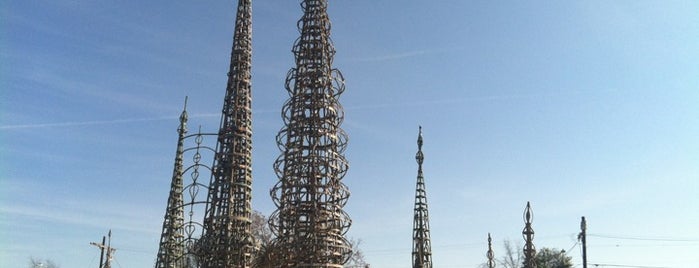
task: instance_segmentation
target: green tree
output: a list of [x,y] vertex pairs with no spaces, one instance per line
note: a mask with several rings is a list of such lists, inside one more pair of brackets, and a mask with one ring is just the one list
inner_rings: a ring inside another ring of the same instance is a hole
[[[537,265],[537,268],[573,268],[572,258],[567,255],[565,251],[551,248],[542,248],[536,252],[535,261]],[[497,265],[498,268],[519,268],[523,267],[524,257],[522,251],[522,246],[519,244],[513,246],[512,242],[508,240],[504,240],[504,252],[500,257],[496,259]],[[485,262],[478,267],[488,267]],[[496,255],[498,255],[496,251]]]
[[536,253],[535,259],[538,268],[573,268],[572,258],[566,254],[565,250],[561,250],[550,248],[542,248]]

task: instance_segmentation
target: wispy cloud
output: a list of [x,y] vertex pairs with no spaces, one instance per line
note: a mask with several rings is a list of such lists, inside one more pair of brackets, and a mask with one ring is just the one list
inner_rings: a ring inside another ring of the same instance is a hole
[[384,61],[397,60],[407,58],[424,55],[429,53],[432,51],[424,50],[420,50],[416,51],[413,51],[394,54],[383,55],[371,57],[358,58],[354,58],[348,60],[350,61],[355,62],[367,62]]
[[[179,118],[179,116],[163,116],[161,117],[153,117],[133,118],[119,119],[105,120],[83,121],[66,122],[44,123],[17,124],[13,125],[0,125],[0,130],[13,130],[22,129],[45,128],[74,127],[100,125],[121,124],[156,121],[175,120]],[[195,114],[189,115],[189,118],[212,118],[222,116],[218,113],[201,113],[199,114]],[[279,111],[267,110],[260,110],[252,113],[256,114],[260,114],[277,112]]]
[[43,128],[64,127],[87,126],[94,125],[117,124],[122,123],[145,122],[151,121],[170,120],[178,118],[170,116],[171,117],[164,117],[142,118],[123,119],[107,120],[88,121],[78,122],[68,122],[46,123],[26,124],[12,125],[8,125],[0,126],[0,129],[10,130],[15,129]]
[[[47,223],[57,223],[76,226],[102,228],[106,226],[114,226],[118,229],[133,232],[150,234],[157,233],[157,226],[161,220],[161,214],[152,211],[159,211],[159,206],[140,202],[132,198],[119,200],[111,199],[93,199],[86,203],[83,195],[66,195],[59,190],[40,181],[26,178],[18,178],[6,177],[1,180],[3,188],[0,192],[0,222],[11,229],[25,228],[28,221],[35,228],[44,228]],[[30,199],[26,196],[35,196]]]
[[[571,91],[558,94],[520,94],[500,95],[473,97],[427,100],[423,101],[391,102],[363,105],[349,105],[344,107],[345,110],[355,110],[378,109],[405,107],[411,107],[435,105],[455,104],[478,101],[493,101],[515,99],[540,98],[564,95],[572,95],[581,94],[583,92]],[[133,118],[105,120],[66,122],[44,123],[19,124],[11,125],[0,125],[0,129],[5,130],[43,128],[70,127],[74,127],[98,125],[120,124],[168,120],[176,120],[179,116],[164,116],[162,117],[155,117]],[[206,118],[219,117],[220,113],[202,113],[190,115],[189,118]],[[280,111],[272,109],[263,109],[252,112],[255,114],[261,114],[276,113]]]
[[432,54],[436,54],[453,52],[465,49],[461,47],[442,47],[444,48],[424,49],[401,52],[390,54],[381,55],[366,57],[351,58],[347,61],[356,62],[374,62],[387,61],[398,60],[415,57]]
[[480,96],[457,98],[439,99],[419,101],[393,102],[394,103],[389,102],[377,104],[359,105],[349,105],[345,107],[345,110],[354,110],[377,109],[404,107],[412,107],[421,106],[440,105],[457,104],[469,102],[488,101],[496,101],[518,99],[546,98],[558,96],[577,95],[581,94],[584,92],[576,91],[569,91],[556,94],[510,94],[502,95]]
[[[136,232],[145,233],[156,233],[158,228],[147,228],[151,225],[158,222],[158,218],[152,215],[125,215],[125,213],[118,213],[122,215],[105,215],[104,210],[100,209],[92,211],[81,208],[81,212],[74,209],[63,207],[59,204],[51,207],[38,205],[21,205],[15,204],[11,206],[3,204],[0,207],[0,213],[10,217],[26,217],[46,221],[75,225],[101,228],[105,226],[119,226],[119,229]],[[104,207],[114,208],[113,203]],[[113,208],[108,211],[118,211]],[[85,206],[85,203],[80,206]]]

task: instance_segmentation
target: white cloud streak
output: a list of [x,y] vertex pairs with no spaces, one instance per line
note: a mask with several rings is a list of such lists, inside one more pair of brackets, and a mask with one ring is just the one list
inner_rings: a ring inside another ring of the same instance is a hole
[[75,122],[42,123],[32,124],[7,125],[1,126],[0,125],[0,129],[10,130],[15,129],[45,128],[64,127],[87,126],[94,125],[117,124],[123,123],[144,122],[152,121],[169,120],[175,119],[178,117],[168,117],[141,118],[124,119],[106,120]]
[[119,226],[118,229],[143,233],[157,233],[157,229],[148,228],[148,226],[158,222],[156,217],[152,216],[148,219],[142,215],[101,215],[93,211],[75,211],[71,209],[61,208],[54,208],[39,206],[15,205],[10,206],[6,205],[0,205],[0,213],[12,217],[25,217],[52,222],[83,226],[96,227],[101,228],[105,226]]
[[378,56],[373,57],[357,58],[351,59],[348,61],[357,62],[369,62],[384,61],[397,60],[407,58],[424,55],[430,53],[430,51],[424,50],[419,50],[417,51],[413,51],[401,53]]
[[503,95],[483,96],[479,96],[460,98],[438,99],[433,100],[400,102],[390,103],[390,102],[378,104],[361,105],[351,106],[346,106],[344,110],[382,109],[386,108],[407,107],[453,104],[457,104],[469,102],[486,101],[496,101],[518,99],[547,98],[557,96],[578,95],[584,93],[577,91],[571,91],[558,94],[515,94]]
[[[129,118],[123,119],[103,120],[85,121],[67,122],[45,123],[15,124],[13,125],[0,125],[0,130],[15,130],[24,129],[47,128],[73,127],[77,127],[99,125],[121,124],[145,122],[172,120],[176,120],[180,117],[178,116],[149,117],[139,118]],[[222,115],[218,113],[203,113],[199,114],[188,115],[189,118],[208,118],[219,117]],[[276,113],[280,111],[266,110],[262,110],[253,112],[255,114]]]
[[409,51],[391,54],[368,57],[351,58],[347,61],[356,62],[376,62],[398,60],[431,54],[435,54],[453,52],[463,50],[463,48],[459,47],[443,47],[445,48],[427,49]]
[[[422,101],[408,102],[387,103],[363,105],[347,106],[343,109],[350,110],[380,109],[402,107],[410,107],[430,105],[455,104],[476,101],[492,101],[514,99],[534,98],[543,97],[551,97],[551,95],[527,94],[514,94],[510,95],[488,96],[463,98],[443,99]],[[41,123],[27,124],[5,125],[0,125],[0,130],[30,129],[35,128],[77,127],[84,126],[133,123],[168,120],[175,120],[179,116],[166,116],[164,117],[152,117],[108,120],[102,120],[75,122]],[[217,113],[202,113],[188,116],[191,118],[207,118],[221,116]],[[259,110],[253,113],[255,114],[274,113],[279,111],[269,110]],[[579,94],[582,92],[570,92],[567,94]],[[555,94],[559,96],[564,94]]]

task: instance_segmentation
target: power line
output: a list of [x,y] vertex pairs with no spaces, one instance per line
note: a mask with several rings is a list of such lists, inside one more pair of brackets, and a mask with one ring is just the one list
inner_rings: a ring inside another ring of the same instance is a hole
[[570,248],[570,249],[565,252],[571,252],[579,243],[577,240]]
[[118,249],[121,251],[133,252],[138,253],[149,254],[153,254],[153,251],[149,250],[140,249],[122,248]]
[[123,268],[122,267],[118,261],[117,259],[113,259],[117,264],[119,267],[119,268]]
[[620,248],[641,247],[696,247],[696,245],[692,244],[668,244],[664,243],[658,244],[626,244],[621,243],[617,244],[594,244],[589,247],[600,248],[602,248],[607,247],[605,248],[613,247]]
[[[436,245],[435,247],[433,244],[432,248],[445,249],[456,249],[476,247],[483,247],[488,245],[482,242],[473,242],[471,243],[466,243],[446,244]],[[410,248],[384,248],[382,249],[371,249],[363,250],[363,252],[384,252],[405,251],[409,251],[412,249]]]
[[596,267],[620,267],[639,268],[669,268],[671,267],[652,266],[648,266],[630,265],[612,264],[607,264],[593,263],[589,263],[592,265]]
[[623,236],[614,235],[598,234],[586,234],[589,236],[597,237],[601,238],[620,239],[632,240],[653,241],[678,242],[699,242],[699,239],[689,239],[667,238],[659,238],[645,237]]

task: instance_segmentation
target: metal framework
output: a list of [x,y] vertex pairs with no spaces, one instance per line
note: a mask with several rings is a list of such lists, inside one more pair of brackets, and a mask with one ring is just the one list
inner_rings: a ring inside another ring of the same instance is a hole
[[295,56],[296,66],[289,71],[286,81],[286,89],[291,96],[281,109],[284,125],[277,136],[277,142],[282,153],[273,164],[279,180],[270,191],[277,209],[270,218],[271,228],[277,237],[273,242],[277,258],[273,267],[342,267],[352,252],[345,235],[352,221],[343,209],[350,195],[348,188],[341,182],[349,166],[343,154],[347,144],[347,136],[340,126],[345,115],[338,99],[344,88],[344,80],[340,72],[332,67],[335,50],[330,39],[330,23],[327,12],[327,0],[304,0],[301,4],[304,14],[297,24],[301,35],[296,41],[292,50]]
[[490,268],[495,268],[496,264],[494,256],[494,253],[492,249],[492,241],[490,233],[488,233],[488,250],[486,254],[488,259],[487,263],[487,267]]
[[232,267],[241,268],[250,266],[255,243],[251,234],[251,223],[252,153],[251,71],[252,43],[252,23],[251,0],[239,0],[238,3],[228,79],[224,101],[216,151],[208,196],[208,202],[204,220],[204,228],[201,267]]
[[422,133],[422,129],[420,126],[417,143],[418,145],[418,151],[415,158],[418,164],[418,169],[414,212],[413,235],[413,245],[412,258],[413,268],[432,268],[430,231],[429,230],[429,222],[427,201],[425,184],[423,174],[422,165],[424,160],[424,156],[422,150],[423,140]]
[[536,251],[533,241],[534,237],[534,231],[532,227],[533,213],[529,202],[528,201],[523,216],[525,223],[525,227],[522,232],[525,243],[523,250],[524,258],[524,268],[536,268],[537,266],[535,261]]
[[[201,219],[207,203],[206,196],[199,193],[208,191],[208,186],[199,181],[202,173],[210,174],[211,168],[203,163],[213,159],[215,153],[214,149],[203,144],[205,138],[213,138],[218,134],[210,133],[198,133],[187,135],[187,115],[185,98],[185,108],[180,116],[180,123],[178,129],[178,138],[174,169],[172,178],[159,249],[155,264],[155,268],[190,268],[199,266],[202,244],[200,237],[202,230],[202,224]],[[189,180],[184,179],[188,174]]]
[[187,122],[188,116],[186,110],[187,99],[185,99],[185,106],[179,118],[178,137],[177,147],[174,167],[169,195],[163,225],[158,253],[155,268],[184,267],[184,260],[182,257],[185,251],[185,246],[183,242],[184,236],[184,214],[183,185],[183,172],[184,138],[187,132]]

